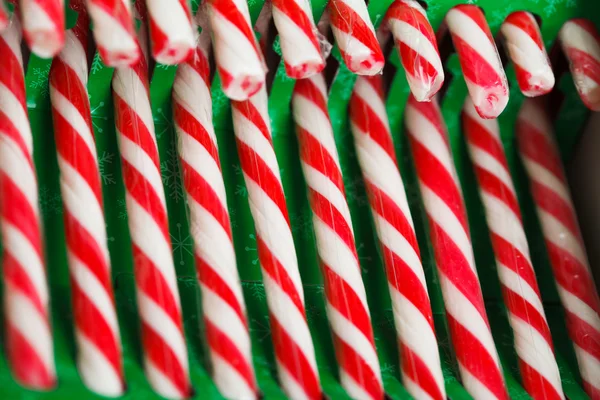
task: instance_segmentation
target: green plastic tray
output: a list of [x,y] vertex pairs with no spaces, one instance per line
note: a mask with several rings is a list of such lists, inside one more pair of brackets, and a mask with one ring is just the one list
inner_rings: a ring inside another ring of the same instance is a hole
[[[75,362],[75,345],[58,171],[48,92],[48,74],[51,61],[31,56],[26,75],[28,107],[35,143],[35,155],[44,225],[52,306],[55,354],[59,383],[57,389],[46,394],[23,390],[12,379],[4,354],[0,355],[0,397],[4,399],[50,399],[101,398],[83,387]],[[89,85],[92,114],[104,191],[107,226],[118,312],[124,352],[127,386],[126,399],[157,399],[144,376],[132,268],[132,259],[119,157],[113,119],[111,88],[112,70],[103,66],[96,54],[91,67]],[[274,144],[280,165],[305,292],[308,319],[315,346],[320,375],[325,393],[332,399],[348,398],[338,382],[336,363],[324,308],[323,285],[319,270],[311,219],[299,159],[298,147],[289,105],[294,81],[287,78],[281,61],[276,68],[269,104]],[[410,399],[400,380],[397,344],[382,260],[378,252],[366,195],[362,182],[347,118],[347,107],[355,77],[344,66],[335,47],[332,55],[340,61],[339,71],[332,84],[329,109],[342,166],[370,308],[385,389],[392,399]],[[162,176],[168,205],[171,238],[181,296],[192,378],[196,398],[217,399],[221,397],[210,378],[201,323],[201,300],[195,276],[190,235],[175,148],[176,140],[172,124],[170,97],[175,68],[157,65],[151,82],[151,100],[160,152]],[[239,269],[248,308],[253,348],[253,359],[260,387],[267,399],[285,398],[277,382],[265,296],[257,255],[253,224],[247,202],[247,193],[236,152],[229,105],[216,76],[213,85],[214,124],[218,139],[232,222]],[[483,211],[459,122],[460,109],[467,94],[456,55],[452,54],[446,63],[449,84],[442,106],[467,206],[477,265],[489,316],[511,397],[516,400],[529,398],[520,383],[511,332],[506,317]],[[566,333],[564,319],[523,168],[515,151],[513,125],[523,97],[518,90],[512,65],[506,69],[511,83],[511,101],[499,119],[503,141],[523,212],[527,235],[554,341],[565,394],[572,400],[585,399],[572,347]],[[423,210],[403,127],[403,110],[409,90],[395,50],[387,61],[397,67],[387,99],[387,109],[421,249],[434,312],[448,396],[452,399],[470,399],[460,382],[450,347],[444,312]],[[547,47],[551,48],[563,22],[572,17],[588,17],[600,24],[600,4],[594,0],[467,0],[482,7],[494,33],[509,12],[527,9],[540,17]],[[556,84],[566,97],[555,125],[563,160],[568,161],[588,113],[577,97],[570,75],[564,75]],[[434,27],[439,26],[447,10],[462,1],[450,0],[427,0],[429,18]],[[371,19],[378,25],[392,0],[369,0]],[[314,18],[319,18],[326,6],[326,0],[312,0]],[[257,19],[264,0],[248,0],[252,17]],[[272,50],[279,52],[277,39]]]

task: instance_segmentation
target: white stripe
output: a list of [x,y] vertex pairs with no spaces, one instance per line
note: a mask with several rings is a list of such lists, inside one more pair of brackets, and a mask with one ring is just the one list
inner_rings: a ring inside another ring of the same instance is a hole
[[159,336],[166,345],[172,351],[183,371],[187,374],[188,366],[187,351],[183,335],[176,324],[171,318],[154,300],[147,296],[143,290],[137,289],[137,295],[138,307],[140,311],[140,315],[143,322]]
[[468,234],[454,213],[441,198],[420,180],[422,196],[429,216],[443,230],[462,253],[474,274],[477,275],[471,243]]
[[463,384],[469,393],[474,399],[499,400],[485,385],[469,372],[469,370],[463,366],[459,361],[458,364]]
[[88,72],[87,57],[84,49],[80,41],[72,30],[68,30],[65,34],[65,44],[59,56],[61,60],[73,70],[76,74],[83,86],[86,87],[88,78]]
[[263,272],[263,278],[266,294],[267,292],[267,301],[269,310],[300,350],[313,370],[317,372],[317,366],[313,346],[312,338],[308,326],[304,317],[290,298],[274,280],[268,274]]
[[[352,322],[347,319],[333,307],[329,301],[326,304],[327,310],[327,314],[333,330],[336,336],[356,352],[358,356],[362,358],[364,363],[372,370],[374,376],[381,382],[381,378],[378,357],[375,348],[369,339]],[[343,365],[340,365],[340,370],[343,371]]]
[[578,237],[574,236],[572,232],[557,219],[552,215],[541,208],[538,207],[538,212],[543,232],[546,239],[572,256],[588,271],[590,270],[584,248]]
[[78,353],[77,360],[78,371],[82,379],[87,387],[96,393],[109,397],[117,397],[123,393],[123,386],[119,375],[110,362],[96,345],[87,339],[83,332],[76,329],[76,337]]
[[307,184],[311,189],[325,197],[330,204],[341,214],[346,222],[347,222],[353,236],[354,237],[350,212],[344,195],[339,189],[328,177],[312,167],[303,161],[302,160],[301,165],[304,172],[304,176]]
[[[546,138],[551,143],[555,143],[551,133],[553,130],[552,124],[549,117],[545,111],[537,101],[530,99],[525,99],[518,114],[518,121],[526,124],[535,128],[537,132]],[[523,137],[523,132],[519,134]]]
[[[19,20],[14,13],[10,20],[9,24],[0,34],[0,40],[4,40],[19,63],[20,67],[21,67],[19,73],[23,75],[23,64],[21,48],[22,35],[21,32],[21,25]],[[2,99],[0,96],[0,101]]]
[[[32,347],[34,351],[51,375],[55,375],[55,369],[53,351],[52,336],[47,322],[44,316],[39,313],[37,308],[30,302],[29,298],[25,296],[15,288],[10,285],[5,285],[4,305],[8,322],[22,335],[27,343]],[[43,305],[47,307],[45,300]]]
[[150,359],[146,358],[144,365],[145,369],[145,374],[147,378],[151,384],[153,389],[159,394],[164,397],[168,399],[181,399],[185,396],[176,388],[169,378],[164,375],[159,368],[155,367],[154,363]]
[[177,104],[189,112],[202,125],[216,145],[216,141],[212,121],[212,104],[210,90],[202,78],[193,67],[186,63],[179,65],[173,87],[173,97]]
[[387,115],[384,103],[379,94],[368,81],[365,77],[358,76],[356,80],[353,93],[361,98],[364,102],[379,118],[384,125],[388,133],[390,130]]
[[211,352],[210,356],[211,358],[213,371],[212,372],[212,377],[220,392],[225,398],[229,399],[252,400],[257,398],[256,394],[253,389],[249,387],[245,379],[238,373],[236,369],[231,366],[231,363],[221,357],[216,352]]
[[600,44],[587,30],[583,28],[575,21],[567,21],[559,32],[559,36],[565,53],[568,53],[568,48],[572,48],[588,54],[600,63]]
[[340,369],[339,373],[342,386],[350,397],[355,400],[378,400],[373,398],[370,394],[363,389],[363,385],[361,385],[354,380],[344,369]]
[[0,169],[22,193],[33,210],[36,216],[39,216],[37,185],[37,179],[31,165],[27,160],[20,147],[8,136],[0,131]]
[[19,133],[29,153],[32,153],[33,149],[33,141],[26,109],[24,105],[20,103],[15,94],[0,82],[0,109],[9,119]]
[[165,204],[165,197],[160,172],[146,151],[139,145],[132,141],[117,128],[119,148],[123,159],[127,161],[151,186],[163,205]]
[[[506,22],[501,25],[501,31],[506,39],[506,45],[511,59],[514,63],[530,73],[535,77],[543,78],[549,82],[554,83],[554,75],[550,66],[546,52],[544,48],[541,49],[531,36],[519,27],[515,25]],[[539,35],[539,31],[536,33]]]
[[559,294],[564,307],[569,311],[576,315],[592,327],[597,331],[600,331],[600,318],[596,312],[583,301],[560,285],[557,285]]
[[583,380],[591,385],[597,389],[600,389],[600,383],[598,379],[600,375],[600,360],[594,357],[588,352],[584,350],[575,344],[573,344],[579,367],[581,375]]
[[500,180],[510,191],[514,196],[515,192],[511,177],[504,165],[500,163],[497,159],[485,150],[477,146],[471,142],[468,142],[468,146],[473,164],[485,170]]
[[452,35],[458,37],[468,44],[476,53],[486,61],[489,65],[500,77],[504,76],[504,72],[502,68],[495,44],[491,42],[486,34],[472,18],[457,8],[452,8],[446,15],[446,21]]
[[373,25],[370,18],[368,11],[367,6],[364,0],[338,0],[331,5],[335,8],[335,3],[338,2],[343,3],[353,10],[370,29],[370,30],[374,31]]
[[334,34],[335,39],[340,49],[346,53],[352,61],[352,65],[348,66],[352,69],[360,69],[361,75],[374,75],[380,72],[382,65],[375,64],[371,68],[367,69],[364,67],[360,66],[360,63],[365,60],[371,59],[373,55],[372,49],[364,44],[355,36],[338,29],[333,25],[330,26]]
[[545,318],[545,314],[542,302],[536,291],[521,277],[513,270],[504,265],[497,260],[497,264],[499,277],[501,284],[521,297],[535,309]]
[[400,41],[413,50],[421,57],[434,67],[437,73],[442,75],[442,81],[443,79],[443,68],[439,54],[432,42],[416,27],[402,20],[396,19],[390,19],[389,24],[393,35],[396,40]]
[[244,174],[247,188],[248,188],[250,208],[255,224],[255,228],[260,239],[262,239],[273,255],[287,272],[291,280],[303,303],[304,299],[301,280],[298,268],[296,253],[290,227],[281,212],[279,208],[263,190],[259,185]]
[[305,64],[323,64],[324,61],[319,48],[315,47],[312,41],[305,33],[288,15],[281,11],[273,4],[272,8],[274,21],[279,35],[281,48],[284,59],[286,63],[294,67]]
[[43,305],[48,305],[49,297],[46,280],[46,274],[43,261],[39,256],[37,252],[28,239],[17,227],[13,225],[6,219],[2,219],[1,222],[3,246],[5,251],[13,256],[19,265],[24,271],[34,288],[36,293]]
[[51,101],[53,109],[65,119],[77,133],[78,137],[80,137],[90,152],[95,162],[97,159],[96,148],[93,136],[83,116],[78,108],[65,97],[54,87],[50,86]]
[[[87,1],[88,9],[91,17],[94,22],[94,38],[99,47],[103,47],[112,52],[125,53],[138,53],[138,48],[135,39],[121,24],[113,15],[106,13],[103,7],[97,6],[95,1]],[[130,8],[129,0],[120,1],[119,7]],[[129,11],[129,15],[128,23],[133,24],[133,20]],[[126,13],[121,10],[120,13]]]
[[166,36],[169,43],[179,42],[183,45],[189,46],[190,48],[194,48],[194,38],[190,21],[186,12],[179,2],[175,1],[155,0],[146,0],[148,12],[150,17],[157,26]]
[[126,203],[128,214],[128,224],[132,242],[139,247],[140,251],[151,261],[156,269],[160,272],[175,300],[177,307],[179,307],[179,297],[176,283],[176,279],[170,243],[164,237],[162,231],[152,216],[128,193],[126,195]]
[[114,73],[112,83],[113,91],[129,106],[130,110],[121,110],[121,112],[134,113],[142,122],[152,138],[154,143],[156,143],[154,125],[150,103],[144,84],[138,75],[131,68],[117,68]]
[[310,400],[303,388],[292,376],[287,370],[282,363],[276,360],[278,368],[278,376],[281,386],[285,393],[290,399],[297,400]]
[[112,299],[102,283],[98,279],[85,263],[80,259],[69,249],[67,249],[67,255],[71,277],[85,296],[93,305],[106,323],[115,336],[116,341],[120,341],[119,332],[119,328],[115,308]]
[[[402,382],[406,389],[409,393],[414,399],[423,400],[435,400],[415,382],[405,375],[403,375],[403,380]],[[443,390],[441,394],[444,394]]]
[[572,204],[569,192],[568,190],[561,180],[556,177],[552,172],[523,154],[522,155],[522,159],[525,167],[532,179],[541,185],[546,187],[552,191],[566,203],[570,205]]
[[67,162],[59,155],[58,162],[60,169],[60,181],[62,200],[65,208],[92,237],[102,252],[105,260],[108,260],[108,250],[106,246],[106,230],[103,210],[96,196],[84,178]]
[[234,309],[215,292],[209,287],[201,283],[200,287],[202,291],[202,308],[204,315],[211,323],[234,343],[236,347],[245,358],[250,360],[250,340],[248,331],[245,324],[238,316]]

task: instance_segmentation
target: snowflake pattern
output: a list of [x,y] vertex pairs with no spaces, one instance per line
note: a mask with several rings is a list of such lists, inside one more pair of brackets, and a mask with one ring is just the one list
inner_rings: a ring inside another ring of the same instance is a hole
[[47,97],[49,93],[49,86],[48,79],[51,63],[47,63],[47,65],[42,68],[33,68],[33,77],[29,82],[29,87],[33,89],[39,90],[39,95],[43,98]]
[[[363,206],[368,205],[368,198],[365,191],[364,182],[362,176],[358,175],[345,181],[345,185],[346,195],[347,200],[350,205]],[[350,174],[342,174],[345,176],[350,176]]]
[[248,191],[246,186],[242,184],[238,184],[235,188],[234,194],[241,197],[245,197],[244,198],[248,196]]
[[171,237],[172,249],[174,257],[177,259],[180,265],[184,265],[186,256],[193,256],[193,241],[191,236],[188,232],[186,235],[182,228],[182,224],[178,222],[176,225],[176,233],[170,235]]
[[91,73],[94,75],[104,68],[104,65],[101,60],[99,53],[97,53],[94,57],[91,67]]
[[565,0],[546,0],[546,4],[544,8],[543,7],[543,12],[545,17],[549,17],[556,13],[557,11],[557,7]]
[[108,171],[107,164],[112,164],[115,154],[104,151],[98,158],[98,164],[101,178],[104,185],[115,184],[116,182],[113,173]]
[[248,282],[246,281],[241,283],[244,288],[247,288],[251,296],[256,299],[260,301],[264,301],[266,298],[266,293],[264,289],[264,285],[262,283],[258,282]]
[[62,200],[60,194],[52,192],[49,188],[45,187],[40,188],[39,201],[40,208],[43,214],[48,215],[60,215],[62,212]]
[[251,245],[247,245],[243,248],[246,252],[251,253],[251,261],[252,265],[256,266],[259,262],[258,253],[256,242],[256,238],[255,234],[249,234],[248,237],[251,241]]
[[237,209],[233,207],[229,207],[231,208],[228,208],[229,217],[231,226],[233,229],[237,228],[239,224],[238,224],[236,216],[237,216]]
[[381,373],[383,377],[394,377],[398,376],[397,369],[395,365],[389,363],[385,363],[385,364],[381,366]]
[[103,129],[100,124],[105,124],[108,119],[104,112],[98,111],[106,105],[102,100],[99,104],[91,108],[91,115],[94,132],[103,133]]
[[128,218],[126,203],[125,199],[118,199],[117,201],[117,205],[119,209],[118,218],[122,220],[124,220]]
[[259,342],[262,342],[267,339],[271,336],[271,332],[268,320],[266,316],[260,319],[254,318],[251,319],[250,330],[252,334],[256,337]]
[[180,170],[176,151],[174,147],[171,147],[167,152],[167,157],[161,164],[161,173],[163,184],[166,188],[169,196],[171,198],[177,203],[183,199],[183,192],[182,181],[180,175]]
[[514,6],[509,2],[504,8],[499,8],[493,11],[490,16],[489,21],[490,26],[492,27],[500,25],[504,20],[513,10]]
[[161,139],[164,134],[168,132],[171,128],[171,121],[162,108],[158,108],[153,114],[154,118],[154,122],[156,129],[155,133],[157,140]]
[[297,235],[304,239],[310,239],[312,236],[312,218],[310,214],[306,212],[302,211],[292,215],[290,219],[293,234]]

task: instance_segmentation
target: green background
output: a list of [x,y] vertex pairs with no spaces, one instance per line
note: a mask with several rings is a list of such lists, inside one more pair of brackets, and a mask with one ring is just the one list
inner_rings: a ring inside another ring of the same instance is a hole
[[[21,389],[12,379],[4,355],[0,356],[0,396],[9,399],[99,398],[83,386],[75,365],[75,343],[58,174],[48,92],[48,73],[51,61],[31,56],[26,75],[28,105],[35,143],[35,158],[39,179],[40,204],[43,215],[51,293],[55,354],[59,383],[56,390],[42,394]],[[106,217],[116,299],[124,352],[127,387],[126,398],[145,399],[157,398],[144,377],[132,268],[131,248],[113,117],[110,83],[113,70],[103,66],[96,54],[90,70],[89,91],[105,199]],[[308,319],[316,350],[319,371],[325,393],[335,399],[347,398],[337,379],[337,369],[324,307],[323,287],[318,265],[311,219],[289,105],[294,81],[286,77],[282,61],[277,61],[271,69],[274,73],[269,104],[274,144],[280,165],[305,292]],[[329,109],[345,181],[385,388],[391,399],[410,398],[400,381],[398,355],[392,314],[382,262],[377,248],[369,209],[348,124],[347,107],[355,77],[341,63],[331,86]],[[168,204],[170,229],[189,352],[191,378],[198,398],[221,398],[211,380],[200,318],[202,306],[193,264],[192,247],[175,148],[176,140],[172,124],[170,94],[175,68],[156,65],[151,84],[151,99],[160,151],[162,176]],[[247,193],[236,152],[229,101],[220,89],[219,80],[216,76],[213,83],[214,124],[218,139],[232,222],[239,269],[248,308],[253,348],[253,358],[260,387],[267,399],[285,398],[277,383],[265,296],[257,255],[253,224],[247,202]],[[511,397],[515,399],[529,398],[520,384],[511,333],[502,301],[484,214],[459,123],[460,110],[467,92],[455,53],[445,61],[448,86],[441,103],[467,205],[477,265],[495,340],[502,362]],[[511,101],[499,119],[502,137],[523,212],[526,231],[554,340],[565,393],[571,399],[585,399],[572,348],[566,334],[563,314],[552,278],[543,240],[522,167],[515,151],[513,129],[515,118],[523,97],[517,87],[512,66],[508,65],[507,72],[511,85]],[[453,399],[470,399],[460,382],[451,350],[425,218],[403,127],[403,110],[409,90],[395,50],[389,56],[386,75],[392,78],[387,101],[387,109],[421,249],[433,307],[448,396]],[[502,21],[511,11],[528,10],[541,17],[543,34],[548,49],[552,48],[562,23],[572,17],[593,17],[597,25],[600,21],[600,9],[595,0],[468,0],[483,8],[493,33],[497,32]],[[568,161],[588,113],[576,95],[570,75],[566,73],[557,79],[557,89],[565,94],[565,101],[557,115],[556,132],[564,160]],[[433,27],[438,27],[449,8],[461,2],[454,0],[427,0],[428,14]],[[369,0],[369,11],[374,24],[379,25],[391,0]],[[254,21],[263,7],[263,0],[248,0]],[[314,18],[319,18],[325,7],[326,0],[312,0]],[[279,60],[279,47],[276,39],[267,58]],[[340,62],[339,52],[334,48],[332,55]]]

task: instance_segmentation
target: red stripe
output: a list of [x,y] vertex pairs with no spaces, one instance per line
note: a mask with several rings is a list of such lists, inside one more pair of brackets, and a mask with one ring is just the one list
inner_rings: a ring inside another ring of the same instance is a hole
[[409,379],[418,384],[419,387],[435,400],[445,400],[445,397],[439,387],[434,377],[429,369],[422,359],[407,346],[403,342],[400,345],[400,352],[403,362],[402,371]]
[[[549,346],[553,351],[552,337],[544,315],[517,293],[503,284],[502,290],[507,308],[511,314],[523,321],[542,336]],[[527,376],[523,372],[522,370],[523,376]]]
[[529,12],[523,11],[518,11],[512,13],[506,18],[504,22],[515,26],[526,33],[537,45],[543,52],[544,46],[539,28],[535,19]]
[[578,18],[570,20],[570,22],[574,23],[584,30],[588,32],[592,37],[594,37],[597,42],[600,42],[600,35],[597,30],[596,27],[593,22],[587,19],[583,18]]
[[566,180],[562,166],[562,162],[555,143],[552,139],[530,122],[524,119],[526,117],[522,116],[518,119],[517,126],[517,138],[520,152],[528,158],[540,165],[553,174],[555,178],[562,182],[566,187]]
[[499,399],[509,399],[505,386],[503,376],[496,363],[490,354],[477,338],[466,328],[455,320],[451,314],[447,313],[447,318],[453,340],[452,341],[458,361],[472,375],[478,380],[492,393]]
[[[489,64],[487,60],[481,56],[481,54],[470,46],[468,42],[464,41],[458,35],[453,35],[453,42],[460,60],[460,62],[464,76],[470,81],[479,86],[486,87],[492,87],[503,86],[503,82],[501,77],[496,71],[493,66]],[[489,46],[494,46],[491,42]]]
[[64,9],[62,4],[60,0],[33,0],[48,16],[50,21],[56,24],[56,30],[61,37],[64,36],[65,22]]
[[127,191],[152,218],[162,233],[165,240],[169,241],[170,239],[168,228],[168,221],[167,212],[162,201],[152,185],[146,180],[143,174],[142,174],[122,157],[123,177]]
[[34,209],[18,186],[6,175],[2,172],[0,175],[0,192],[2,197],[1,201],[2,205],[1,214],[3,219],[13,225],[29,242],[39,258],[39,259],[44,260],[41,236],[41,229],[39,219]]
[[572,70],[579,73],[583,73],[597,84],[600,84],[600,62],[594,57],[588,53],[572,47],[568,47],[566,51],[568,57],[571,63]]
[[[12,254],[13,249],[12,249],[5,245],[2,255],[2,268],[4,283],[5,287],[12,286],[16,290],[20,292],[31,302],[41,316],[48,318],[47,304],[43,303],[37,290],[25,269]],[[6,317],[10,320],[10,315]]]
[[261,52],[257,46],[254,34],[250,25],[250,21],[247,21],[245,17],[232,0],[208,0],[212,8],[220,14],[225,19],[238,28],[241,33],[245,36],[248,42],[255,51],[260,60],[261,57],[262,59]]
[[447,148],[450,153],[450,145],[447,134],[446,126],[441,114],[439,107],[436,101],[424,102],[417,102],[414,96],[410,95],[407,102],[407,106],[409,106],[416,110],[434,126],[436,130],[442,138]]
[[433,83],[439,74],[436,68],[421,54],[413,49],[408,45],[402,42],[398,41],[396,42],[401,58],[402,64],[406,72],[416,78],[424,80],[429,84],[429,82]]
[[236,371],[239,375],[253,391],[257,391],[256,383],[254,377],[252,366],[243,354],[241,354],[235,343],[231,341],[227,335],[223,332],[207,318],[204,318],[204,322],[206,327],[206,333],[207,341],[211,349],[221,357],[221,359],[228,363],[230,367]]
[[267,245],[259,235],[257,238],[257,246],[260,263],[264,273],[266,273],[281,289],[289,298],[303,316],[305,316],[305,311],[303,302],[292,280],[284,266],[280,262],[271,251]]
[[584,380],[583,381],[583,385],[586,392],[591,400],[600,400],[600,389],[598,386],[597,382],[593,382],[594,385],[592,385],[592,382],[588,382]]
[[0,35],[0,52],[3,56],[0,65],[0,83],[3,85],[14,95],[25,111],[25,86],[23,73],[23,69],[16,54],[12,50],[4,38]]
[[187,397],[191,395],[192,391],[184,366],[180,364],[175,354],[167,343],[147,324],[142,319],[142,338],[147,357],[151,360],[155,368],[159,370],[181,394],[182,397]]
[[387,19],[395,19],[406,23],[418,30],[419,30],[422,35],[425,36],[437,52],[437,42],[434,31],[426,17],[414,7],[409,5],[403,1],[394,1],[388,9],[386,16]]
[[356,382],[360,385],[361,389],[370,394],[373,399],[384,399],[384,391],[377,373],[371,369],[361,356],[355,351],[353,347],[349,345],[338,337],[337,337],[332,330],[332,334],[336,340],[334,340],[334,344],[339,362],[343,367],[344,371]]
[[186,109],[178,103],[175,103],[175,107],[173,108],[174,114],[174,119],[177,126],[201,145],[211,155],[215,162],[220,167],[220,161],[217,147],[213,140],[201,122],[197,119]]
[[352,119],[352,123],[363,133],[368,136],[378,144],[382,148],[395,164],[397,164],[396,156],[391,136],[387,125],[387,121],[382,121],[376,113],[369,106],[366,100],[361,97],[354,91],[350,101],[350,114]]
[[[200,47],[196,47],[195,51],[190,59],[188,59],[187,64],[197,72],[203,80],[208,88],[210,89],[211,85],[210,79],[210,67],[209,62],[204,52]],[[177,120],[177,116],[175,119]]]
[[157,170],[160,170],[160,163],[157,146],[153,135],[150,131],[151,127],[147,127],[137,113],[119,96],[115,93],[114,97],[115,103],[115,109],[120,111],[115,113],[115,123],[121,134],[140,147],[140,151],[143,151],[153,162]]
[[183,337],[183,332],[181,318],[181,313],[177,299],[160,271],[154,264],[140,249],[136,243],[132,243],[132,249],[134,260],[134,273],[138,290],[141,290],[145,295],[151,299],[166,313]]
[[285,14],[292,22],[302,30],[308,40],[313,44],[314,48],[320,51],[320,47],[314,29],[314,23],[295,0],[273,0],[272,4],[281,12]]
[[519,367],[523,380],[524,386],[529,395],[534,399],[557,400],[563,399],[562,393],[559,393],[553,385],[542,375],[528,364],[521,359],[519,361]]
[[302,162],[317,170],[336,186],[339,191],[344,194],[345,190],[342,175],[336,160],[333,157],[310,132],[297,125],[296,126],[297,135],[300,146],[301,158]]
[[462,13],[476,23],[479,27],[484,33],[487,37],[490,43],[494,44],[494,39],[491,33],[486,19],[480,7],[476,5],[470,4],[461,4],[454,7],[453,9]]
[[538,207],[554,217],[576,238],[577,242],[583,246],[580,235],[578,222],[570,203],[567,202],[553,190],[546,186],[540,181],[532,181],[531,188],[532,194]]
[[483,150],[491,156],[500,164],[504,167],[505,172],[510,175],[508,166],[503,146],[497,134],[491,132],[483,125],[464,111],[463,111],[462,116],[463,130],[466,135],[468,142]]
[[248,329],[247,319],[243,309],[236,296],[229,286],[213,268],[209,263],[197,254],[195,258],[196,262],[196,266],[200,282],[209,288],[234,311],[245,326]]
[[76,280],[72,278],[71,281],[73,309],[77,330],[83,334],[103,355],[122,381],[123,379],[123,371],[121,361],[121,351],[119,341],[112,329],[86,293],[77,285]]
[[582,349],[583,349],[599,362],[600,362],[600,332],[591,325],[568,310],[564,310],[567,316],[568,322],[569,335],[575,344]]
[[270,143],[272,139],[268,123],[264,119],[262,115],[259,111],[250,100],[245,101],[232,101],[232,106],[257,128],[262,134]]
[[31,170],[35,170],[33,163],[31,154],[24,137],[25,135],[31,138],[30,132],[20,132],[9,117],[4,111],[0,109],[0,139],[4,136],[11,139],[15,144],[22,154],[18,155],[22,158],[25,159]]
[[131,12],[127,9],[123,3],[123,0],[93,0],[92,3],[97,7],[101,8],[105,13],[109,15],[116,20],[121,27],[128,33],[133,34],[133,30],[132,17]]
[[289,374],[296,382],[297,385],[303,389],[308,399],[315,400],[322,400],[322,395],[319,380],[315,370],[311,366],[308,360],[299,347],[289,335],[271,312],[270,315],[270,322],[273,344],[276,356]]
[[258,154],[243,142],[236,138],[238,148],[238,152],[242,168],[245,174],[259,186],[276,205],[287,222],[290,225],[284,192],[281,184],[279,180]]
[[296,81],[294,88],[294,96],[303,96],[320,110],[329,121],[327,102],[327,100],[324,95],[316,84],[313,79],[302,79]]
[[497,176],[476,164],[474,170],[475,170],[480,189],[486,194],[496,198],[510,208],[513,214],[521,221],[521,215],[518,201],[515,194],[512,189],[506,186]]
[[40,357],[24,336],[11,324],[10,319],[6,321],[6,344],[7,357],[10,363],[15,380],[29,387],[51,389],[55,384],[55,380],[53,374],[46,367]]

